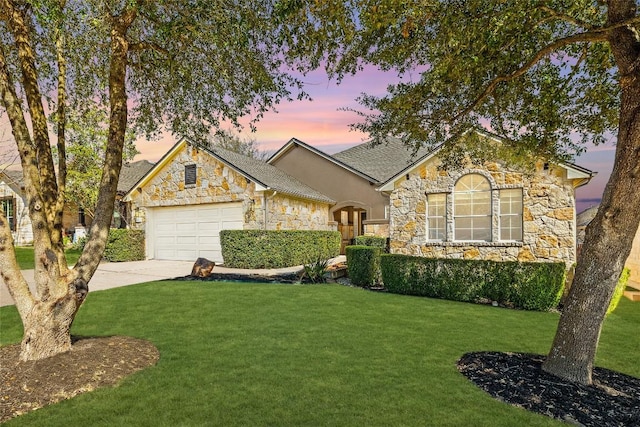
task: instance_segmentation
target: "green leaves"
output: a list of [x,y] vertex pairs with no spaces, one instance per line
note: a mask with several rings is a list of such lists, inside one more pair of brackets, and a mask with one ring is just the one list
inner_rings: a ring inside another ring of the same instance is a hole
[[[282,26],[318,49],[293,47],[288,53],[310,67],[324,65],[329,73],[339,78],[346,73],[355,73],[365,63],[406,76],[405,82],[391,86],[386,96],[363,95],[359,100],[368,111],[362,112],[363,122],[354,125],[359,130],[371,134],[375,141],[390,135],[401,136],[409,144],[436,144],[473,126],[489,125],[494,132],[510,140],[520,142],[524,149],[538,154],[563,158],[580,150],[581,144],[587,142],[598,143],[616,129],[619,106],[619,91],[617,71],[607,43],[607,10],[605,6],[584,0],[574,2],[479,0],[455,1],[419,1],[385,0],[377,2],[348,0],[323,9],[298,4],[298,18],[305,22],[284,22]],[[340,15],[343,9],[350,10],[349,20]],[[340,43],[332,44],[326,39],[337,38]]]

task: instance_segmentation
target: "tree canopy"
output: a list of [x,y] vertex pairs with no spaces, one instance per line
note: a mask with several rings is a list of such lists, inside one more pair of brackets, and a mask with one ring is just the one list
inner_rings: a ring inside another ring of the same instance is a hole
[[[163,129],[196,139],[207,135],[224,120],[239,126],[239,116],[251,113],[255,121],[281,101],[304,96],[301,82],[286,72],[275,22],[269,19],[271,4],[260,1],[145,1],[95,0],[79,1],[55,0],[0,0],[0,93],[4,110],[9,121],[23,170],[26,198],[34,233],[36,293],[30,290],[16,262],[9,225],[0,214],[0,267],[3,279],[12,294],[24,326],[21,357],[25,360],[42,358],[70,349],[70,326],[88,291],[88,284],[102,256],[113,212],[117,184],[129,132],[151,137]],[[62,214],[67,186],[68,164],[78,159],[78,153],[67,152],[67,141],[82,137],[83,130],[73,128],[74,117],[90,117],[97,103],[107,114],[106,141],[99,180],[96,184],[95,214],[83,252],[73,269],[68,268],[62,245]],[[56,144],[58,156],[55,165],[51,142]]]
[[566,158],[584,149],[584,143],[601,143],[610,139],[617,129],[620,102],[619,98],[618,71],[607,40],[607,8],[605,4],[588,0],[571,2],[543,1],[443,1],[421,0],[416,1],[388,0],[374,3],[360,0],[312,2],[284,1],[279,2],[278,11],[284,22],[283,36],[291,59],[304,58],[301,67],[326,66],[329,73],[339,79],[346,74],[357,72],[366,63],[405,74],[420,75],[413,81],[390,85],[386,95],[379,97],[363,94],[359,100],[366,109],[362,112],[363,120],[354,127],[370,134],[378,143],[390,134],[402,137],[408,144],[436,144],[473,126],[483,126],[526,149],[542,155]]
[[563,161],[584,150],[587,143],[597,144],[610,140],[616,141],[616,160],[597,215],[587,228],[574,278],[544,370],[569,380],[588,384],[606,310],[639,226],[640,196],[635,188],[640,171],[640,123],[636,116],[640,106],[640,21],[636,0],[580,0],[569,2],[550,0],[383,0],[375,3],[365,0],[330,0],[315,2],[280,0],[275,8],[288,61],[302,71],[322,67],[338,79],[349,73],[356,73],[367,63],[385,70],[395,70],[401,75],[418,74],[420,78],[388,86],[388,94],[379,97],[362,94],[362,122],[353,126],[371,135],[374,143],[382,143],[389,134],[402,138],[408,145],[456,145],[466,130],[478,126],[488,128],[523,154]]

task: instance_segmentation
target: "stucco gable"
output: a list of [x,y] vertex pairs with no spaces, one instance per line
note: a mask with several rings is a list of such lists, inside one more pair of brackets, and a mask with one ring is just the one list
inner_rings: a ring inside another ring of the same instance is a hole
[[289,154],[293,149],[298,148],[303,149],[321,158],[370,182],[375,183],[379,183],[379,180],[372,176],[355,168],[351,165],[335,157],[321,151],[295,138],[292,138],[282,147],[267,160],[267,163],[274,164],[279,160]]

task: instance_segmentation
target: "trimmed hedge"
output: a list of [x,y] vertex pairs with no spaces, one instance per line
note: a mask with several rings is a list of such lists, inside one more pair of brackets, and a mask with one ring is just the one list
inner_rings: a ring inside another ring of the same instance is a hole
[[145,234],[144,230],[119,229],[110,229],[104,254],[104,258],[111,262],[119,262],[145,260]]
[[376,247],[380,248],[383,252],[388,252],[387,247],[387,239],[383,237],[373,236],[368,236],[363,235],[359,236],[356,236],[354,241],[356,246],[367,246]]
[[233,268],[280,268],[308,264],[323,259],[332,258],[340,254],[341,234],[337,231],[278,230],[221,230],[220,235],[221,248],[225,266]]
[[561,296],[565,281],[565,263],[536,263],[500,262],[479,260],[439,259],[399,255],[390,255],[386,254],[381,256],[381,268],[384,285],[389,292],[403,294],[423,296],[467,302],[475,302],[485,299],[529,310],[548,310],[557,306]]
[[345,250],[347,261],[347,271],[352,284],[357,286],[366,287],[377,284],[380,274],[380,260],[381,248],[377,247],[356,245],[346,246]]
[[619,279],[615,290],[606,313],[607,316],[615,310],[618,305],[620,300],[626,289],[629,277],[631,272],[629,268],[625,267],[622,272]]

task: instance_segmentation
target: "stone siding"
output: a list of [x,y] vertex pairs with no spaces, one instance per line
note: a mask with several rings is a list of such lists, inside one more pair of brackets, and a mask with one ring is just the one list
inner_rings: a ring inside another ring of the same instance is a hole
[[12,234],[15,246],[22,246],[30,244],[33,242],[33,232],[27,207],[23,198],[18,194],[7,184],[3,181],[0,182],[0,199],[5,198],[13,198],[14,202],[16,229]]
[[368,221],[363,221],[364,229],[364,235],[372,235],[374,236],[388,238],[390,234],[389,229],[389,220],[379,220],[381,221],[374,220]]
[[628,258],[626,262],[626,267],[630,269],[631,273],[629,280],[629,285],[636,289],[640,290],[640,227],[636,233],[634,240],[632,248]]
[[[328,217],[329,213],[328,205],[324,203],[294,198],[286,195],[277,194],[272,197],[267,196],[267,230],[333,230],[334,228],[329,225]],[[260,228],[262,228],[262,223],[260,223]]]
[[[207,153],[189,145],[185,145],[165,167],[161,170],[139,191],[135,190],[131,193],[133,218],[132,228],[144,229],[146,216],[145,208],[171,206],[179,206],[231,202],[243,202],[244,229],[264,229],[265,215],[264,209],[265,199],[263,192],[257,191],[253,182]],[[267,214],[267,229],[277,229],[326,230],[331,228],[328,224],[328,204],[300,199],[281,194],[266,194]],[[185,165],[197,164],[196,184],[185,185]]]
[[[545,170],[542,164],[537,165],[535,173],[525,174],[510,170],[497,163],[490,163],[480,166],[469,165],[465,169],[454,171],[445,171],[438,168],[439,161],[435,158],[409,173],[406,179],[396,182],[390,201],[391,241],[391,252],[425,257],[522,261],[561,261],[570,266],[575,262],[575,203],[573,183],[566,178],[566,170],[559,168]],[[485,242],[472,242],[452,241],[454,224],[452,194],[455,184],[460,177],[470,173],[476,173],[485,176],[491,184],[492,198],[492,240]],[[523,241],[499,241],[499,189],[523,189]],[[447,238],[443,241],[427,241],[427,216],[426,195],[430,193],[446,193],[446,230]]]

